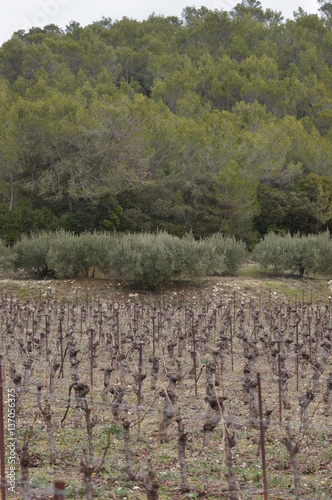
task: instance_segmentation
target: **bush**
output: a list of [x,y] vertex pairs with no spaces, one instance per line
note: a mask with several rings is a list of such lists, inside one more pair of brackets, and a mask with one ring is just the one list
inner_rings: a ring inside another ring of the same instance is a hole
[[110,249],[113,236],[107,233],[97,233],[99,232],[90,233],[86,232],[81,234],[77,237],[78,267],[79,273],[88,278],[90,271],[94,277],[96,269],[100,271],[104,274],[108,273],[110,265]]
[[253,254],[253,259],[257,262],[264,268],[273,267],[275,271],[281,271],[287,268],[288,264],[288,239],[290,235],[285,236],[281,236],[274,233],[269,233],[258,243],[254,249]]
[[47,257],[48,266],[53,269],[56,277],[61,278],[75,278],[81,276],[88,277],[91,270],[94,277],[96,269],[106,274],[109,269],[109,257],[112,237],[108,234],[104,233],[83,233],[79,235],[61,230],[52,234],[52,244]]
[[217,233],[206,239],[205,242],[211,246],[212,255],[211,256],[211,266],[208,274],[235,273],[238,269],[248,258],[248,253],[246,245],[243,241],[238,241],[233,237],[227,237],[219,233]]
[[315,272],[323,274],[328,274],[332,273],[332,242],[331,237],[329,231],[323,232],[325,233],[320,233],[317,239],[317,259],[316,266],[314,270]]
[[15,253],[12,248],[6,246],[4,242],[0,239],[0,270],[3,271],[8,271],[12,269],[13,269],[15,260]]
[[117,235],[113,238],[111,246],[110,263],[110,270],[113,276],[124,284],[137,286],[143,289],[161,289],[171,282],[173,277],[173,263],[171,245],[170,243],[173,237],[165,233],[160,233],[156,235],[144,233],[146,234],[123,234]]
[[90,270],[98,269],[104,272],[109,269],[109,250],[111,238],[110,234],[96,233],[84,233],[79,236],[63,230],[60,230],[54,233],[41,233],[40,235],[31,237],[23,236],[20,241],[14,247],[15,255],[15,268],[23,268],[29,272],[36,272],[44,277],[48,276],[52,276],[60,278],[72,278],[80,276],[88,277]]
[[162,232],[157,234],[125,234],[115,235],[112,240],[110,262],[110,271],[114,277],[126,285],[133,285],[145,289],[161,290],[175,280],[188,279],[196,279],[206,274],[210,264],[209,248],[201,241],[195,241],[191,234],[181,238]]
[[29,238],[23,237],[21,241],[14,246],[17,254],[16,267],[21,267],[29,271],[37,270],[43,276],[54,276],[60,278],[74,278],[80,276],[88,277],[91,271],[99,270],[106,276],[112,277],[127,285],[131,285],[145,289],[159,290],[169,285],[172,281],[186,279],[195,280],[208,274],[225,272],[234,272],[246,257],[246,249],[244,243],[237,243],[234,238],[225,238],[219,235],[210,238],[196,241],[191,234],[181,238],[162,232],[155,234],[130,234],[86,233],[79,235],[60,230],[54,233],[43,233],[36,237]]
[[23,206],[15,207],[9,211],[7,205],[0,204],[0,222],[1,232],[4,242],[8,245],[13,245],[20,240],[20,238],[23,234],[26,235],[30,233],[38,233],[47,230],[55,230],[59,224],[59,220],[50,210],[45,207],[38,209],[32,210],[27,206]]
[[303,277],[305,273],[314,272],[318,270],[319,266],[318,243],[319,237],[313,235],[303,236],[297,234],[292,237],[288,234],[284,237],[287,245],[286,269],[290,269],[291,271],[298,272],[301,277]]
[[298,234],[292,236],[288,234],[284,236],[277,235],[273,233],[268,234],[255,248],[253,253],[253,257],[262,267],[266,268],[272,266],[275,270],[280,271],[288,270],[298,272],[301,277],[306,273],[316,273],[327,274],[332,271],[332,243],[329,232],[325,232],[317,235],[312,235],[302,236]]
[[175,279],[188,279],[195,280],[207,274],[213,254],[210,247],[204,240],[196,241],[190,233],[181,238],[172,237],[171,246],[172,257],[173,275]]
[[78,238],[75,234],[67,232],[63,230],[60,230],[52,234],[51,239],[51,245],[47,257],[47,261],[48,267],[54,271],[54,275],[58,278],[75,278],[80,274],[81,267]]
[[26,236],[22,236],[20,241],[15,244],[13,248],[15,255],[14,263],[16,268],[22,268],[29,272],[35,272],[44,277],[54,274],[53,270],[49,268],[48,259],[47,259],[51,243],[52,233],[42,233],[37,236],[30,237]]

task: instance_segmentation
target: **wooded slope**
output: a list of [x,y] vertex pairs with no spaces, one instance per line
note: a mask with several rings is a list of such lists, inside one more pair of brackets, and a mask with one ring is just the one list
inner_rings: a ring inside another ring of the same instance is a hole
[[151,16],[143,23],[125,18],[114,22],[105,18],[84,28],[72,21],[64,31],[54,25],[18,32],[0,48],[0,236],[11,244],[23,233],[45,229],[64,228],[78,233],[85,230],[153,231],[159,228],[179,236],[191,230],[196,237],[221,231],[252,243],[269,230],[314,233],[332,227],[331,127],[332,121],[332,37],[329,10],[322,10],[322,18],[299,9],[292,20],[283,20],[280,13],[262,9],[256,0],[245,0],[230,12],[187,7],[182,18]]

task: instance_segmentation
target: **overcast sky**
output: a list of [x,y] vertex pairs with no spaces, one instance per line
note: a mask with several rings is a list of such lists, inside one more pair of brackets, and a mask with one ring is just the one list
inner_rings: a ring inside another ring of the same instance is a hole
[[[189,5],[199,7],[203,5],[212,10],[216,9],[229,10],[237,4],[239,0],[169,0],[161,2],[153,0],[34,0],[7,0],[2,4],[0,22],[0,44],[9,39],[15,31],[22,29],[27,31],[33,26],[43,26],[53,23],[63,28],[72,20],[79,22],[83,26],[100,19],[104,16],[113,20],[120,19],[124,16],[139,20],[146,19],[153,11],[157,14],[181,16],[182,9]],[[291,18],[300,5],[307,13],[317,13],[317,0],[260,0],[264,10],[268,8],[282,12],[285,18]]]

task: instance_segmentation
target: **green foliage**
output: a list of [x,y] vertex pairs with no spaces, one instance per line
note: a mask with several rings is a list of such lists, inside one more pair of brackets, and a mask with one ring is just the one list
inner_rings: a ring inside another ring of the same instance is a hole
[[332,242],[329,232],[325,232],[317,235],[301,235],[298,233],[293,236],[289,234],[282,236],[270,232],[255,248],[253,254],[254,259],[262,266],[266,268],[272,266],[275,270],[280,271],[288,270],[298,272],[301,277],[306,273],[314,273],[329,274],[332,270]]
[[127,285],[132,285],[144,289],[162,289],[176,279],[196,279],[205,274],[209,264],[209,257],[203,244],[194,240],[192,236],[188,235],[181,239],[163,232],[156,234],[119,234],[113,238],[111,247],[110,266],[111,272],[114,277]]
[[16,268],[22,268],[30,272],[36,272],[43,276],[54,276],[58,278],[74,278],[80,276],[88,277],[98,271],[104,275],[117,279],[125,285],[130,285],[145,289],[160,290],[175,280],[196,280],[208,274],[227,272],[234,272],[246,257],[246,248],[243,242],[236,242],[234,238],[229,238],[219,235],[205,239],[195,240],[191,233],[180,238],[161,231],[156,234],[147,233],[133,234],[83,233],[79,235],[62,230],[52,233],[42,233],[38,236],[24,237],[14,246]]
[[51,212],[48,208],[44,207],[33,210],[31,210],[26,206],[15,207],[9,211],[7,206],[3,205],[0,205],[0,232],[6,244],[13,245],[19,238],[23,234],[37,233],[41,231],[48,230],[50,231],[56,229],[58,225],[58,220],[55,214]]
[[311,172],[303,182],[302,185],[304,191],[308,197],[312,205],[312,209],[316,222],[316,229],[321,229],[332,220],[332,178],[329,176],[320,176]]
[[272,265],[276,271],[280,271],[286,268],[285,265],[287,261],[287,251],[286,240],[279,235],[272,233],[268,233],[263,240],[258,243],[254,249],[253,253],[253,257],[255,261],[259,263],[262,267],[267,268]]
[[54,233],[41,233],[40,235],[31,237],[25,236],[14,246],[14,251],[16,255],[15,262],[15,267],[24,269],[30,272],[36,272],[42,276],[54,276],[58,278],[72,278],[80,276],[88,277],[90,271],[93,272],[96,268],[103,272],[108,269],[108,250],[110,245],[111,235],[100,233],[84,233],[79,236],[63,230],[60,230]]
[[299,10],[292,20],[283,21],[281,14],[262,7],[259,1],[240,2],[230,12],[191,7],[184,9],[182,19],[152,15],[142,22],[126,18],[115,22],[103,19],[83,28],[73,20],[64,31],[54,25],[18,32],[0,48],[0,237],[8,244],[14,244],[22,234],[62,228],[76,234],[94,230],[152,232],[162,229],[179,237],[191,231],[197,239],[219,232],[242,239],[252,246],[258,236],[270,231],[316,233],[331,227],[331,118],[332,96],[330,9],[328,2],[319,0],[321,17]]
[[210,274],[235,273],[243,263],[244,264],[248,257],[248,253],[246,245],[243,241],[238,241],[233,237],[227,237],[222,234],[215,234],[206,239],[206,243],[212,246],[215,258],[211,259],[213,265],[210,269]]
[[286,260],[287,264],[287,268],[293,271],[298,272],[300,276],[304,276],[305,273],[315,272],[320,265],[318,251],[319,241],[320,237],[311,235],[303,236],[298,233],[293,236],[288,235],[284,236],[287,250],[287,256]]
[[255,218],[255,225],[261,234],[273,231],[280,234],[286,234],[289,230],[292,234],[298,232],[305,233],[315,232],[317,227],[313,205],[305,192],[298,190],[293,185],[289,190],[271,187],[267,185],[262,185],[259,189],[258,198],[260,206],[260,212]]
[[53,270],[56,277],[61,278],[73,278],[78,276],[82,270],[86,270],[86,261],[82,258],[80,250],[79,238],[77,235],[61,230],[51,235],[51,246],[47,255],[47,263],[49,268]]
[[187,234],[181,238],[173,237],[169,242],[172,254],[172,273],[175,279],[186,279],[195,280],[207,274],[211,264],[210,263],[214,257],[214,253],[207,241],[202,239],[198,241],[194,239],[193,234]]
[[88,277],[90,273],[94,274],[95,270],[98,270],[106,275],[110,265],[109,260],[110,259],[109,250],[112,244],[113,236],[107,233],[97,233],[99,232],[90,233],[86,232],[81,234],[77,239],[78,254],[79,262],[79,273],[85,275],[83,276]]
[[125,285],[133,285],[145,289],[161,289],[172,281],[172,258],[170,240],[174,238],[166,234],[161,233],[157,236],[152,234],[145,233],[143,234],[127,234],[119,235],[113,240],[111,248],[110,265],[111,274]]
[[332,244],[331,235],[329,231],[325,231],[324,233],[321,233],[316,236],[310,235],[311,240],[315,242],[317,255],[317,259],[315,263],[314,271],[321,274],[326,275],[330,274],[332,271]]
[[79,235],[61,230],[51,235],[52,244],[47,255],[47,262],[49,267],[53,270],[56,277],[61,278],[73,278],[81,276],[87,277],[91,274],[94,275],[96,269],[102,272],[106,272],[109,267],[109,250],[111,246],[112,237],[108,234],[100,233],[83,233]]
[[[169,234],[165,232],[133,234],[85,233],[78,235],[61,230],[54,233],[42,233],[37,236],[25,236],[9,250],[2,242],[0,246],[0,264],[3,269],[10,268],[13,263],[17,269],[22,268],[29,272],[36,272],[43,276],[54,276],[60,278],[74,278],[80,276],[88,277],[94,274],[96,270],[106,276],[117,279],[125,285],[129,285],[148,290],[161,290],[176,280],[195,280],[207,275],[227,273],[234,273],[246,260],[248,256],[246,243],[220,234],[196,241],[191,233],[181,238]],[[282,236],[270,232],[254,249],[253,258],[265,268],[271,266],[278,271],[288,270],[298,272],[302,277],[306,272],[326,274],[332,272],[332,242],[329,232],[304,236],[299,234]]]
[[6,271],[10,270],[14,267],[15,257],[15,253],[12,248],[6,246],[4,242],[0,240],[0,270],[2,271]]
[[255,225],[261,234],[272,231],[286,234],[288,231],[293,234],[299,231],[301,234],[318,233],[331,228],[332,218],[332,179],[330,175],[320,175],[312,172],[305,176],[295,174],[295,182],[292,182],[292,176],[284,179],[274,180],[272,186],[267,184],[262,183],[259,187],[258,192],[258,200],[260,208],[260,212],[255,218]]
[[52,237],[51,233],[42,233],[37,236],[35,235],[31,237],[24,236],[14,245],[13,249],[16,255],[15,260],[15,267],[24,269],[29,272],[36,272],[42,276],[49,276],[53,274],[53,269],[49,266],[48,257],[49,251],[51,247],[51,243]]

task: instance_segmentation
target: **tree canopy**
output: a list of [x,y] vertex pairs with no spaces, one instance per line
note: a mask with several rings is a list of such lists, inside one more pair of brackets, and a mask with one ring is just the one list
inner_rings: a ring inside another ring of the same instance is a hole
[[64,30],[54,25],[17,32],[0,49],[0,237],[11,244],[23,233],[62,228],[79,233],[86,230],[151,231],[162,229],[179,236],[191,231],[197,238],[220,231],[253,242],[268,231],[313,233],[332,228],[331,126],[332,122],[332,76],[331,65],[332,43],[330,3],[320,1],[320,15],[308,14],[300,8],[292,20],[283,20],[281,13],[263,9],[258,0],[244,0],[229,11],[186,7],[181,18],[152,15],[142,22],[127,18],[117,21],[105,18],[86,27],[72,21]]

